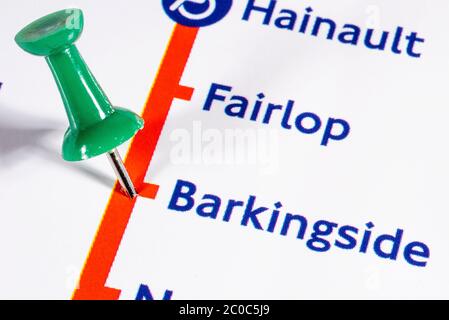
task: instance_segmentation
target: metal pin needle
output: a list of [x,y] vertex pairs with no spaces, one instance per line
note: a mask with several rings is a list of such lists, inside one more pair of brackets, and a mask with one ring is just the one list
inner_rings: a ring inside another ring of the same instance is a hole
[[114,170],[120,184],[122,188],[129,197],[133,199],[137,196],[137,193],[134,186],[124,165],[120,155],[116,148],[106,154]]

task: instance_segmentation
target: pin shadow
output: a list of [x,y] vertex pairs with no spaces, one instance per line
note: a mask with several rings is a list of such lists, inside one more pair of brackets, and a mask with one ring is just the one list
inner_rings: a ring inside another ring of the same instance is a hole
[[[104,186],[110,189],[114,186],[115,180],[111,177],[100,172],[92,168],[80,163],[69,163],[63,160],[61,156],[58,152],[53,149],[43,145],[39,145],[38,150],[45,159],[51,161],[56,164],[63,166],[67,169],[80,173],[87,177],[100,183]],[[107,162],[105,158],[105,163]]]
[[[104,174],[90,167],[86,164],[74,163],[69,163],[63,160],[60,154],[55,148],[48,146],[47,142],[51,135],[58,134],[62,135],[64,132],[63,125],[43,119],[33,118],[28,115],[19,114],[10,110],[0,106],[0,170],[5,170],[17,165],[31,155],[40,157],[55,164],[76,172],[96,181],[106,187],[112,188],[116,180],[112,177]],[[11,119],[21,119],[20,123],[16,125],[17,121]]]

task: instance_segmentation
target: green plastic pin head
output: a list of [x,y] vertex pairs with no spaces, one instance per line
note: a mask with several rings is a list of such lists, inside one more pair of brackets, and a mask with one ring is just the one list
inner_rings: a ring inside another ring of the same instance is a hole
[[74,44],[81,34],[84,22],[82,10],[78,9],[68,9],[53,13],[37,20],[27,26],[16,35],[15,40],[22,49],[34,55],[44,56],[49,65],[55,79],[63,101],[70,125],[64,137],[62,152],[63,158],[68,161],[77,161],[87,159],[111,151],[134,136],[138,130],[143,129],[143,119],[131,111],[121,108],[113,107],[87,66]]

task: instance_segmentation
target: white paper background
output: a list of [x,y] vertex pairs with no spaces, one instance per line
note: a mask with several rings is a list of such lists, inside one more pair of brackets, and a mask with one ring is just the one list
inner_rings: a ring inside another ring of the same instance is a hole
[[[394,30],[399,25],[426,38],[421,59],[370,50],[260,25],[260,19],[241,20],[246,1],[236,1],[227,17],[217,24],[200,30],[181,84],[196,88],[191,102],[174,101],[148,174],[148,182],[161,184],[157,200],[138,199],[107,284],[122,291],[121,299],[133,299],[141,282],[147,284],[156,298],[161,298],[165,290],[173,290],[173,299],[258,298],[287,299],[320,298],[449,298],[447,270],[449,266],[447,200],[449,175],[446,131],[449,100],[447,87],[449,74],[446,15],[449,5],[444,1],[348,1],[301,1],[283,0],[277,5],[302,12],[306,6],[312,6],[316,15],[333,18],[338,24],[351,23],[364,26],[375,18],[381,30]],[[79,7],[85,12],[85,30],[77,45],[98,80],[113,103],[140,113],[174,25],[164,13],[159,1],[41,1],[5,0],[0,6],[0,82],[4,83],[0,93],[0,255],[0,298],[70,298],[110,194],[114,177],[104,156],[78,164],[65,163],[58,154],[67,121],[52,77],[43,59],[23,53],[13,41],[14,36],[24,25],[45,14],[68,7]],[[292,235],[283,238],[278,231],[272,234],[241,226],[237,215],[228,223],[201,218],[193,212],[179,213],[166,209],[177,178],[197,183],[199,193],[213,193],[221,197],[245,200],[252,194],[258,197],[258,204],[269,206],[281,200],[284,210],[306,216],[310,222],[321,219],[362,227],[373,220],[376,233],[394,233],[397,227],[405,230],[403,244],[415,240],[426,242],[432,252],[426,268],[412,267],[401,258],[395,262],[380,259],[372,253],[364,255],[335,248],[325,253],[314,253]],[[296,100],[296,110],[314,112],[323,118],[334,117],[349,121],[352,131],[347,140],[320,147],[320,136],[306,136],[294,130],[287,131],[273,124],[269,126],[226,117],[217,103],[209,113],[200,110],[212,81],[233,86],[236,93],[252,98],[264,91],[266,101],[284,103],[289,99]],[[170,155],[175,145],[173,134],[183,128],[192,134],[194,125],[201,125],[202,130],[251,129],[273,134],[275,141],[267,147],[275,151],[276,170],[265,171],[267,158],[259,158],[255,164],[213,165],[202,163],[176,164]]]

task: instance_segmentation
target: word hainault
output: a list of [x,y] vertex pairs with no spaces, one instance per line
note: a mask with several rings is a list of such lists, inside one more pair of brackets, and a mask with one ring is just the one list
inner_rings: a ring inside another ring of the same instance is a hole
[[[178,180],[174,189],[167,209],[179,212],[196,211],[197,215],[204,218],[216,220],[221,219],[224,223],[239,219],[241,226],[252,227],[258,230],[273,233],[278,232],[282,236],[286,236],[296,231],[296,239],[303,240],[307,236],[305,244],[308,249],[317,252],[327,252],[333,247],[363,254],[370,254],[374,253],[379,257],[393,261],[397,260],[400,252],[405,261],[413,266],[425,267],[430,256],[430,249],[426,244],[417,241],[403,243],[404,230],[397,228],[394,235],[387,234],[373,235],[374,224],[370,222],[366,223],[365,230],[351,225],[343,225],[325,220],[318,220],[312,224],[305,216],[289,213],[281,213],[282,203],[277,201],[272,208],[256,205],[257,197],[253,195],[249,196],[246,202],[242,200],[230,199],[225,202],[217,195],[205,193],[202,197],[197,195],[197,187],[193,182]],[[264,227],[259,219],[263,216],[269,221]]]
[[[313,10],[311,7],[307,7],[301,18],[294,10],[276,8],[277,4],[277,0],[271,0],[267,5],[267,2],[261,3],[254,0],[249,0],[242,18],[244,21],[255,20],[262,18],[263,25],[273,25],[277,28],[311,35],[316,37],[323,36],[329,40],[337,40],[342,43],[356,46],[363,43],[366,48],[383,51],[388,49],[395,54],[402,54],[404,49],[407,55],[414,58],[419,58],[421,55],[416,48],[417,43],[425,43],[425,38],[419,38],[417,32],[412,32],[404,37],[404,28],[400,26],[397,27],[394,35],[387,31],[378,32],[374,29],[368,28],[364,31],[359,26],[352,24],[345,24],[340,28],[334,20],[316,16],[312,16]],[[407,44],[404,47],[403,43]]]

